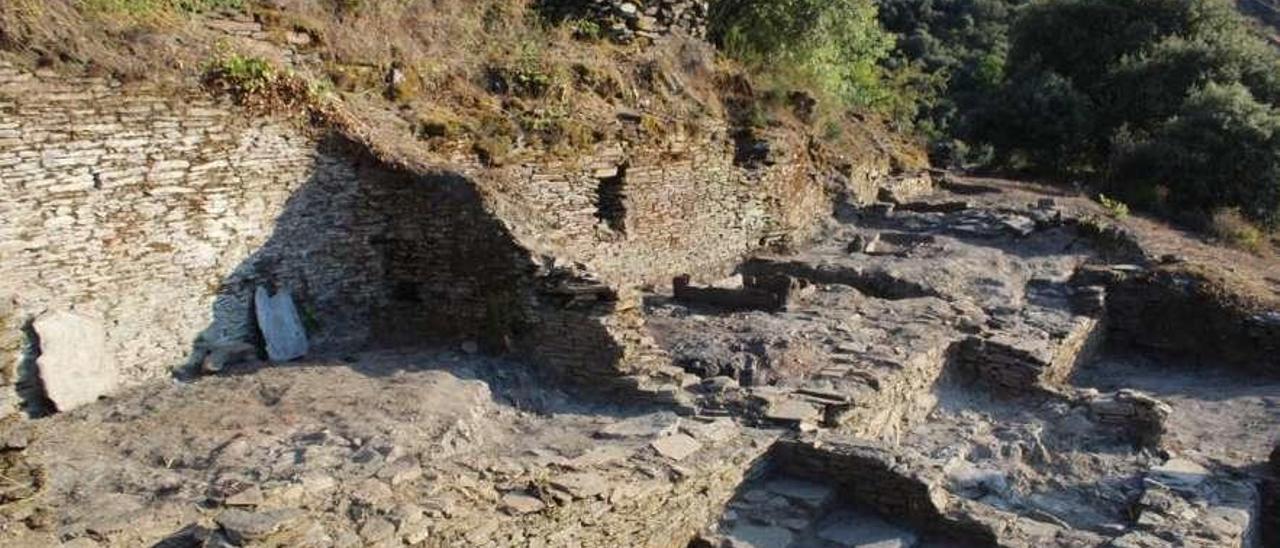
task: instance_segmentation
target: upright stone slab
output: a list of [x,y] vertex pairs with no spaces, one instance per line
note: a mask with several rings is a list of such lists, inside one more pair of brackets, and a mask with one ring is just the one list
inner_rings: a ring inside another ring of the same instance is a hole
[[259,286],[255,294],[255,308],[257,321],[266,344],[266,348],[269,359],[276,362],[283,362],[301,358],[308,353],[308,343],[306,333],[295,305],[288,291],[282,291],[272,296],[265,287]]
[[107,350],[105,329],[99,320],[68,312],[56,312],[40,316],[33,324],[40,342],[40,355],[37,361],[38,374],[47,396],[59,411],[67,411],[82,405],[93,402],[117,388],[120,384],[119,373],[111,356]]

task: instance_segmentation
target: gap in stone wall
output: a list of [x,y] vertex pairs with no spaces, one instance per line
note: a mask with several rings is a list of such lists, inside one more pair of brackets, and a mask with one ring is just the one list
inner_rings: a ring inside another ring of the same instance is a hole
[[625,202],[626,196],[626,183],[627,163],[618,166],[616,175],[609,177],[600,177],[596,192],[596,198],[597,208],[596,217],[603,222],[610,230],[625,235],[627,211]]

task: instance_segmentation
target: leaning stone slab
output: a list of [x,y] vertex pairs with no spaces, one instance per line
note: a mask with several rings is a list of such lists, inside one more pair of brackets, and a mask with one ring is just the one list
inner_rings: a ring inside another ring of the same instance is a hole
[[120,382],[119,373],[111,356],[107,350],[105,329],[99,320],[69,312],[55,312],[35,319],[34,327],[40,342],[40,355],[37,361],[39,376],[47,396],[59,411],[66,411],[94,401],[116,389]]
[[272,296],[265,287],[258,286],[255,295],[255,306],[257,322],[265,340],[268,357],[273,361],[280,362],[290,361],[305,356],[308,351],[307,337],[293,299],[287,291],[282,291]]

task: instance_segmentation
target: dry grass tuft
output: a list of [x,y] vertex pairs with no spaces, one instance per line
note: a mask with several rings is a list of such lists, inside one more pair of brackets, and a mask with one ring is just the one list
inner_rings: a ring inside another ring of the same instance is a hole
[[1264,231],[1248,221],[1244,215],[1236,208],[1222,208],[1213,213],[1210,220],[1210,233],[1223,242],[1231,247],[1259,255],[1264,254],[1269,247],[1267,235]]
[[[383,143],[391,155],[443,158],[470,153],[495,166],[524,153],[572,157],[608,138],[644,139],[656,142],[701,133],[707,120],[728,120],[731,125],[765,130],[780,127],[827,136],[835,148],[882,146],[861,121],[822,108],[826,101],[798,110],[795,96],[758,95],[743,69],[719,57],[707,43],[677,37],[650,47],[618,45],[602,40],[579,20],[547,21],[523,0],[5,0],[0,1],[0,55],[24,65],[185,87],[200,81],[254,108],[318,111],[325,120],[346,120],[351,137]],[[219,31],[216,23],[229,19],[262,24],[264,39],[249,39]],[[642,114],[638,132],[625,130],[617,117],[622,110]]]

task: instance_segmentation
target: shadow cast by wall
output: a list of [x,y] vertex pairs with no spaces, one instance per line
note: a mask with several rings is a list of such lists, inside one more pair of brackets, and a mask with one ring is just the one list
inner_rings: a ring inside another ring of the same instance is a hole
[[523,313],[519,308],[530,284],[533,266],[508,232],[486,209],[474,185],[461,174],[446,171],[424,175],[388,168],[357,145],[332,134],[318,141],[314,167],[309,179],[289,197],[267,241],[220,281],[212,307],[212,320],[196,339],[186,369],[191,372],[212,347],[235,340],[263,347],[253,310],[253,294],[258,285],[289,292],[297,303],[315,355],[341,354],[377,347],[442,344],[462,340],[499,341],[518,334]]
[[416,173],[390,167],[370,155],[361,145],[330,135],[317,143],[315,166],[309,179],[289,197],[268,240],[220,281],[212,307],[212,320],[193,342],[191,354],[179,375],[192,376],[213,347],[234,342],[250,343],[261,352],[263,344],[255,318],[253,296],[258,286],[292,294],[311,342],[311,356],[349,356],[362,350],[450,345],[471,341],[485,354],[511,356],[579,388],[578,394],[632,401],[654,401],[635,389],[639,349],[637,315],[625,312],[612,289],[546,257],[533,255],[507,228],[512,219],[502,219],[488,207],[476,182],[457,172]]

